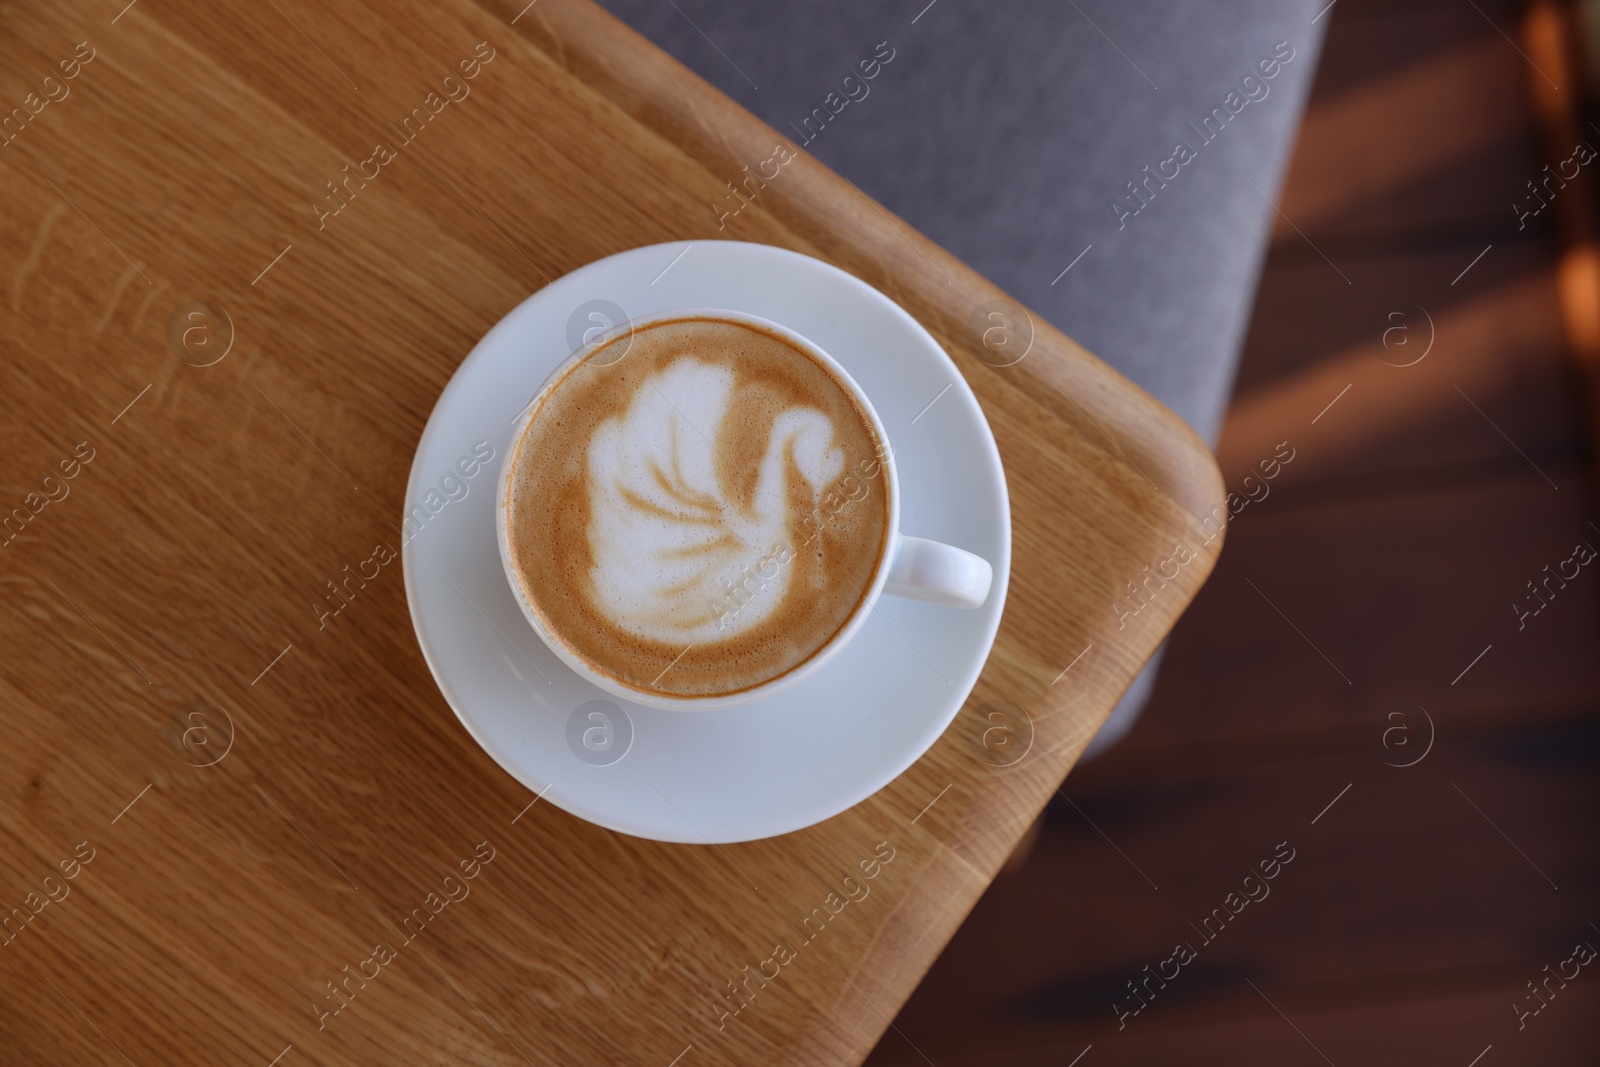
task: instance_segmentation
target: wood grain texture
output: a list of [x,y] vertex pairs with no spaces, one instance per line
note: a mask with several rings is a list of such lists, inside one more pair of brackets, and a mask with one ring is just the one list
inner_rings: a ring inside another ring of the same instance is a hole
[[[1223,538],[1195,532],[1222,495],[1211,455],[1176,418],[1043,321],[1023,362],[995,368],[967,324],[976,307],[1003,294],[805,155],[719,233],[715,206],[743,166],[767,158],[779,137],[598,9],[575,1],[317,6],[294,0],[220,10],[189,2],[13,7],[0,30],[0,103],[25,109],[0,153],[1,509],[24,508],[1,544],[0,905],[17,911],[0,950],[1,1036],[10,1063],[462,1063],[840,1063],[863,1057],[1210,570]],[[326,583],[399,539],[395,526],[414,445],[438,393],[477,338],[544,281],[629,246],[717,236],[779,244],[837,264],[890,294],[941,340],[981,399],[1007,465],[1016,545],[1010,599],[995,651],[966,709],[928,756],[870,800],[816,828],[769,841],[715,849],[650,843],[599,830],[533,798],[469,740],[437,691],[414,641],[397,564],[384,567],[329,626],[317,625]],[[200,297],[226,312],[236,336],[224,360],[203,368],[178,359],[167,338],[176,311]],[[981,757],[996,701],[1035,734],[1026,758],[1004,769]],[[311,207],[382,141],[395,151],[331,218]],[[1135,614],[1113,605],[1181,543],[1194,557]],[[735,1016],[724,994],[784,940],[798,950]],[[427,102],[482,41],[486,55],[461,100]],[[841,883],[875,853],[893,855],[848,903]],[[93,54],[68,81],[40,82],[84,41]],[[420,106],[428,122],[404,145],[395,127]],[[828,921],[806,941],[795,926],[817,908]]]

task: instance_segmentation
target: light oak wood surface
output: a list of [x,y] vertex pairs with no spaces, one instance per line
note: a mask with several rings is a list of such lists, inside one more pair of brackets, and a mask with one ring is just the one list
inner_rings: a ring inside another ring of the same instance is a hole
[[[170,0],[10,5],[0,21],[0,107],[13,115],[0,151],[0,515],[13,517],[0,536],[0,910],[0,1043],[7,1063],[566,1064],[852,1063],[864,1056],[1213,566],[1221,482],[1205,446],[1170,413],[1037,317],[1027,357],[1006,367],[968,322],[1000,292],[803,153],[718,232],[725,186],[787,142],[594,6],[573,0],[315,5],[289,0],[221,7]],[[319,630],[325,583],[391,547],[414,444],[443,385],[479,336],[547,279],[642,243],[721,236],[782,245],[834,263],[894,297],[946,347],[985,407],[1007,468],[1016,545],[1009,600],[991,662],[959,718],[923,760],[865,803],[804,833],[719,849],[649,843],[598,829],[535,799],[473,744],[436,689],[412,634],[397,559]],[[334,215],[326,186],[348,167],[370,175]],[[408,143],[397,128],[415,107],[427,121]]]

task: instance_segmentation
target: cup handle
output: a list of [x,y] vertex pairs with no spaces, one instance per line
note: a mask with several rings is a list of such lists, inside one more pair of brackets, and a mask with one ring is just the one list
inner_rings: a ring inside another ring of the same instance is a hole
[[929,603],[970,609],[981,607],[987,598],[992,583],[993,569],[988,561],[963,549],[923,538],[897,534],[884,593]]

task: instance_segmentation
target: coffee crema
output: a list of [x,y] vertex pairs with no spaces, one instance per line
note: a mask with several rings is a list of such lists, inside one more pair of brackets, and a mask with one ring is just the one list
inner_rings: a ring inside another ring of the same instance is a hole
[[832,370],[786,339],[746,323],[713,318],[687,318],[648,324],[612,339],[569,368],[540,398],[508,463],[507,536],[515,576],[547,634],[599,673],[635,690],[681,697],[723,696],[764,684],[806,663],[848,623],[864,599],[888,545],[890,504],[883,445],[866,413]]

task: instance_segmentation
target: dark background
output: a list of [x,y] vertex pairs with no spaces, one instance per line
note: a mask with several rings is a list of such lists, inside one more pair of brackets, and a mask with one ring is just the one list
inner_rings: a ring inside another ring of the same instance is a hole
[[[1520,630],[1511,606],[1583,541],[1597,547],[1587,430],[1560,323],[1553,210],[1518,231],[1512,206],[1548,159],[1532,117],[1529,64],[1484,15],[1516,37],[1520,5],[1408,2],[1337,5],[1280,205],[1305,237],[1279,220],[1262,277],[1220,453],[1229,489],[1238,491],[1266,442],[1288,439],[1297,456],[1235,520],[1217,570],[1175,632],[1149,708],[1121,745],[1072,772],[1020,866],[995,882],[869,1060],[870,1064],[1070,1064],[1137,1064],[1473,1064],[1592,1064],[1600,1060],[1600,967],[1586,967],[1520,1028],[1512,1005],[1537,1006],[1524,983],[1541,980],[1584,942],[1599,949],[1600,567],[1589,566]],[[1284,840],[1297,857],[1210,945],[1190,930]],[[1119,1032],[1113,1001],[1136,1007],[1124,984],[1171,954],[1176,941],[1193,943],[1199,955]],[[1435,348],[1409,368],[1428,330],[1422,307],[1438,328]],[[1348,383],[1352,388],[1313,425],[1309,420]]]

